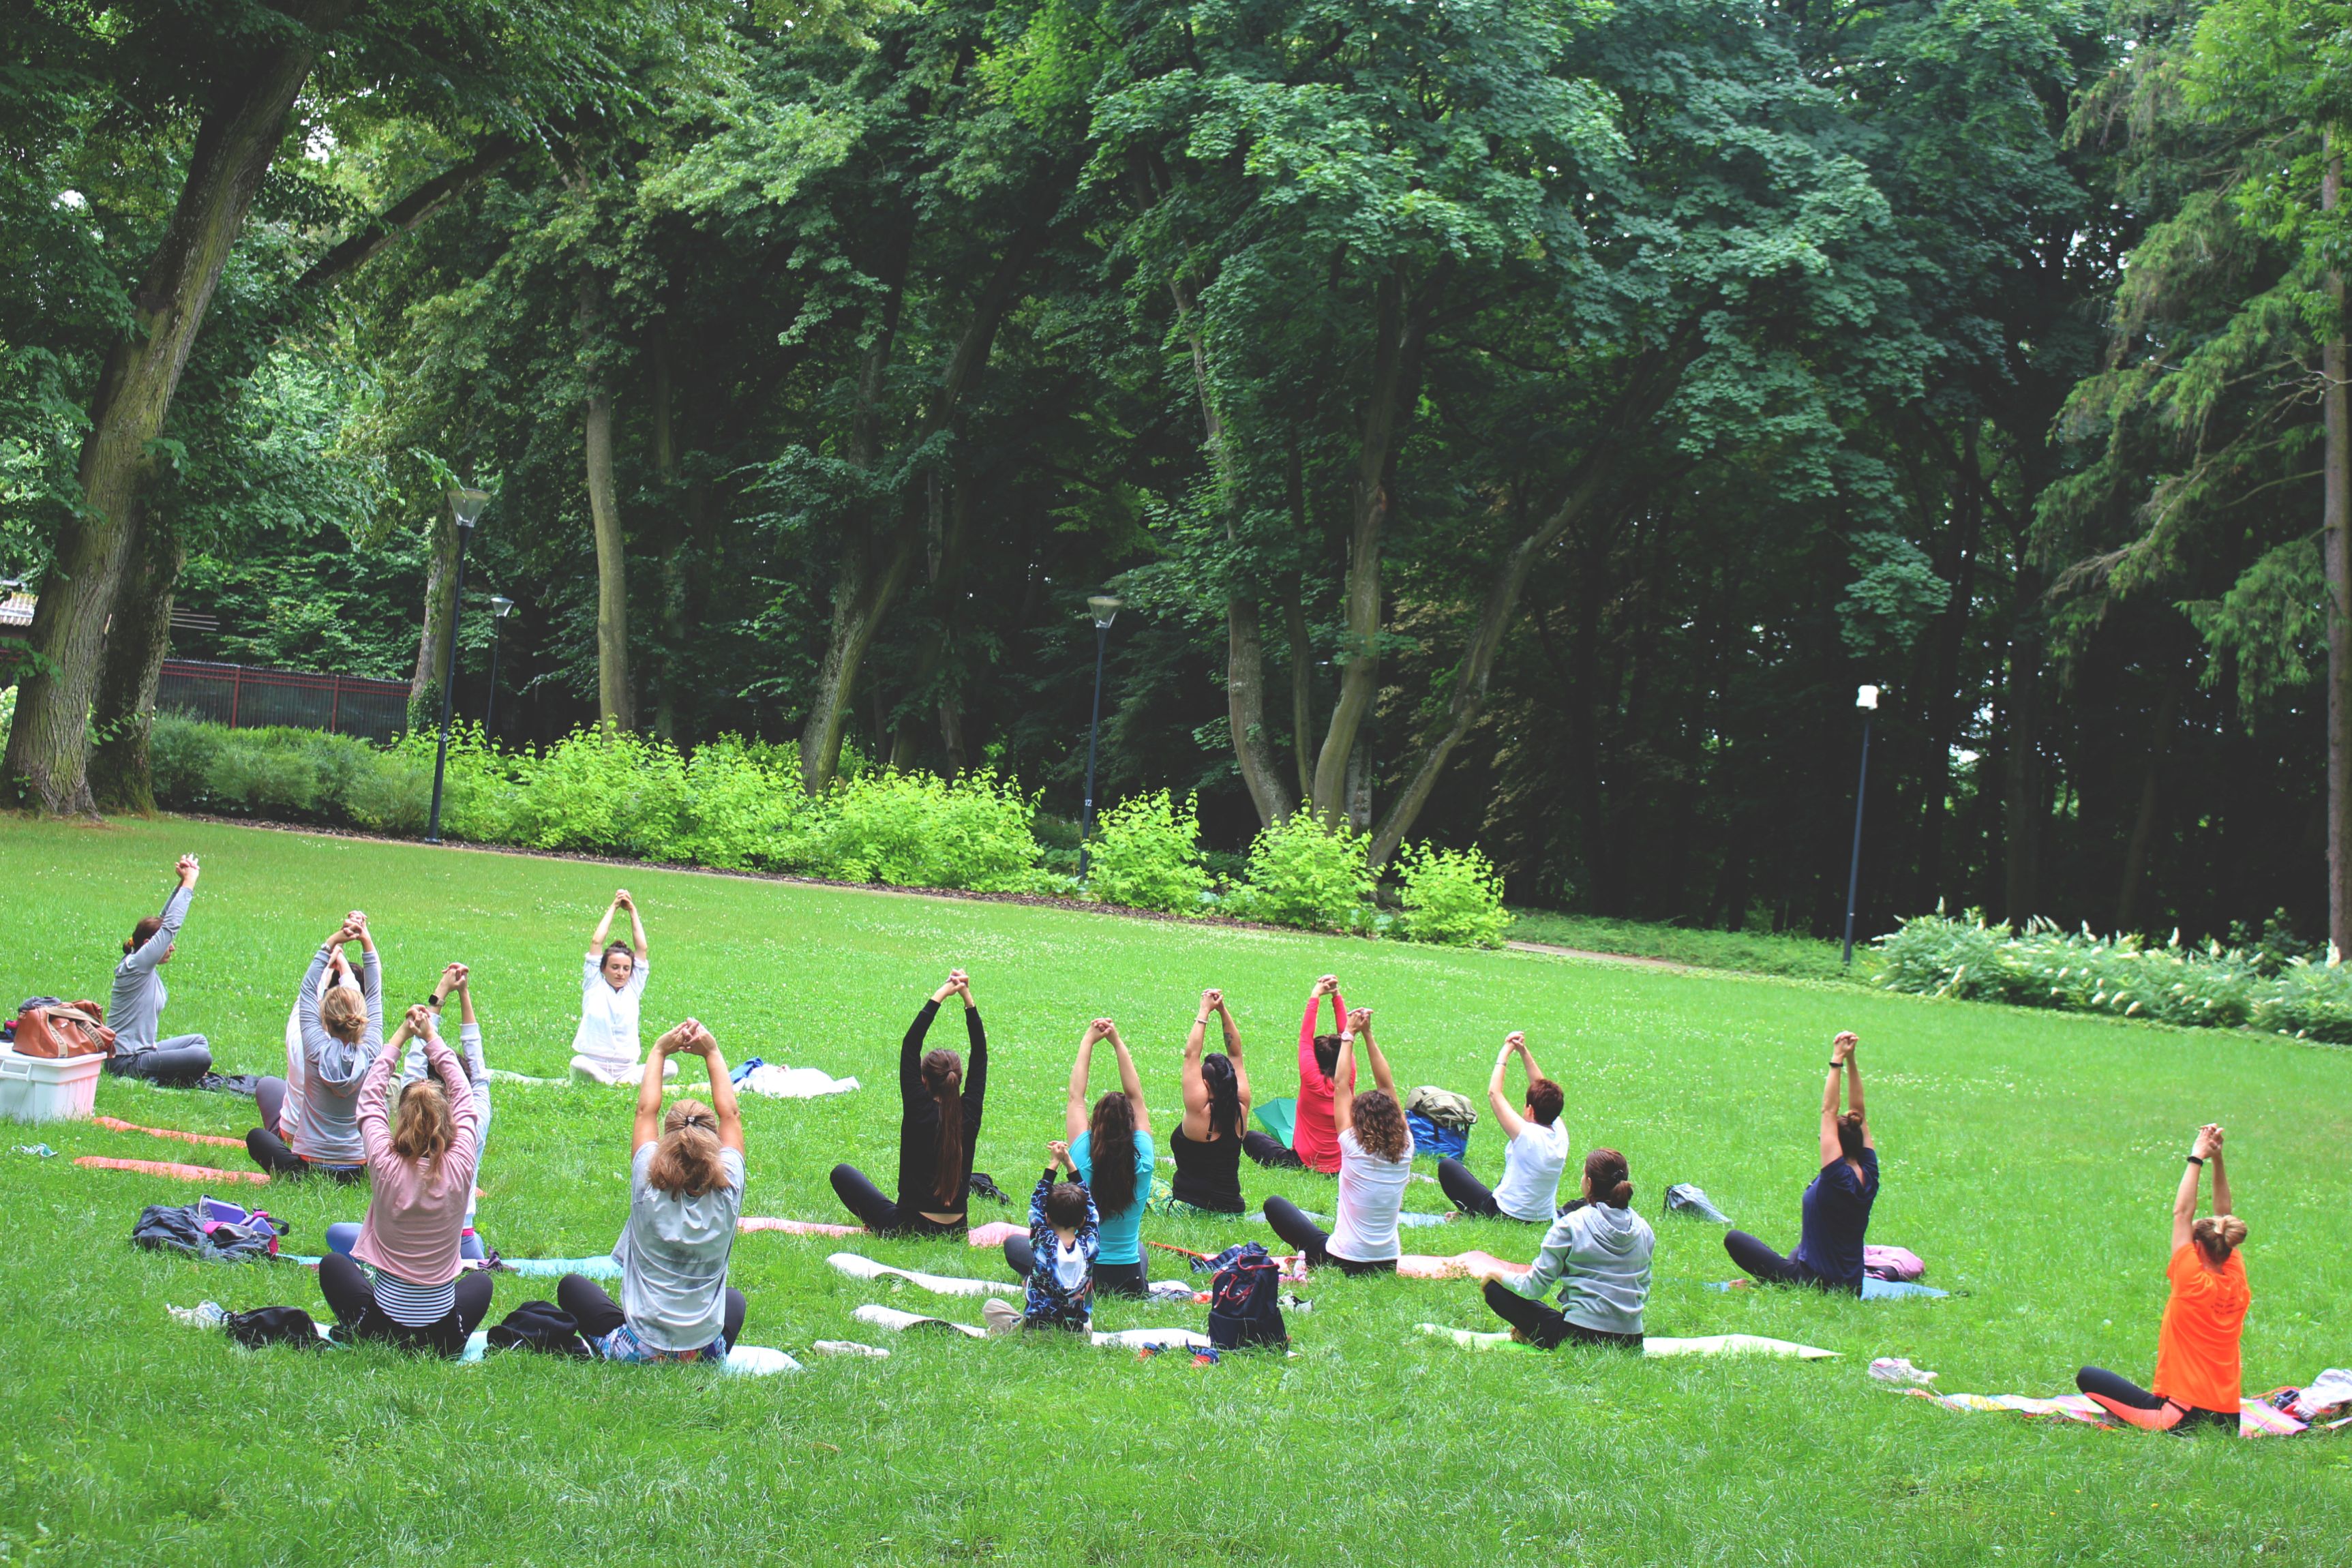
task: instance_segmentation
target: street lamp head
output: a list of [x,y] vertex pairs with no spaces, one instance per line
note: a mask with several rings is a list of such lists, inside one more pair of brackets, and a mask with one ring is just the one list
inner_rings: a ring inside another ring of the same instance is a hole
[[488,492],[480,489],[452,488],[446,493],[455,521],[459,528],[471,530],[490,499]]
[[1874,711],[1877,709],[1880,691],[1880,688],[1875,685],[1864,684],[1857,689],[1856,704],[1858,709]]
[[1117,613],[1123,606],[1123,601],[1116,595],[1090,595],[1087,603],[1097,628],[1108,629],[1112,624]]
[[506,618],[514,609],[514,602],[509,597],[494,595],[489,597],[488,604],[494,617],[500,619]]

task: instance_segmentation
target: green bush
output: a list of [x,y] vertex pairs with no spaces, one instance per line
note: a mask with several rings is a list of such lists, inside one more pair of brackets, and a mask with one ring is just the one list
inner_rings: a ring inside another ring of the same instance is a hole
[[806,798],[799,779],[796,746],[767,747],[730,735],[698,747],[685,764],[683,806],[672,843],[675,858],[703,865],[736,870],[764,868],[781,863],[804,812]]
[[876,768],[835,787],[823,799],[808,803],[803,823],[781,861],[782,868],[819,877],[905,886],[948,888],[986,892],[1032,890],[1039,886],[1038,846],[1029,828],[1035,804],[1013,783],[984,770],[966,773],[951,782],[931,775]]
[[1196,799],[1189,795],[1180,808],[1165,790],[1129,797],[1102,814],[1090,856],[1088,895],[1109,903],[1175,913],[1198,913],[1210,879],[1201,859]]
[[1402,884],[1402,933],[1415,941],[1489,947],[1500,947],[1514,918],[1503,908],[1503,882],[1499,874],[1476,847],[1450,851],[1424,845],[1405,847],[1395,860]]
[[2018,1005],[2144,1017],[2186,1026],[2255,1028],[2336,1043],[2352,1043],[2352,976],[2332,953],[2319,963],[2300,956],[2284,961],[2210,942],[2202,949],[2181,945],[2177,931],[2169,944],[2155,945],[2134,934],[2110,938],[2063,931],[2048,921],[2030,921],[2022,931],[1990,925],[1974,910],[1959,920],[1937,914],[1916,918],[1874,942],[1882,960],[1879,984],[1915,994],[2003,1001]]
[[1341,931],[1362,929],[1374,916],[1368,902],[1373,883],[1363,837],[1343,823],[1328,827],[1309,811],[1302,810],[1256,836],[1249,855],[1249,893],[1244,900],[1225,900],[1226,910],[1280,924]]
[[358,786],[373,786],[386,757],[361,740],[299,728],[260,728],[232,731],[173,714],[157,714],[151,734],[151,770],[159,803],[176,809],[369,826],[352,816],[348,803]]

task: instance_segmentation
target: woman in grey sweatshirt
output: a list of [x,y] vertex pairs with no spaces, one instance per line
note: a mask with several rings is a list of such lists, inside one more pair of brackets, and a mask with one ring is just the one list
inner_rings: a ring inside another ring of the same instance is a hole
[[[296,1009],[303,1043],[303,1079],[299,1122],[291,1146],[264,1126],[247,1132],[247,1151],[261,1168],[273,1173],[299,1174],[317,1170],[350,1182],[366,1173],[366,1156],[356,1121],[359,1085],[383,1044],[380,964],[363,914],[355,911],[315,953],[299,992]],[[354,940],[363,948],[360,991],[324,985],[337,948]]]
[[195,856],[187,854],[177,862],[178,885],[158,916],[138,921],[112,979],[108,1021],[116,1033],[114,1051],[105,1064],[109,1073],[183,1086],[199,1079],[213,1066],[207,1040],[201,1034],[161,1037],[161,1016],[169,996],[160,969],[172,956],[175,938],[187,912],[200,871]]
[[[1484,1294],[1489,1308],[1511,1325],[1516,1338],[1548,1350],[1569,1341],[1642,1349],[1644,1308],[1651,1278],[1654,1237],[1648,1224],[1630,1207],[1633,1189],[1624,1155],[1612,1149],[1596,1148],[1586,1155],[1582,1179],[1583,1201],[1558,1217],[1548,1232],[1533,1266],[1523,1274],[1496,1269],[1485,1275]],[[1557,1280],[1560,1305],[1556,1310],[1542,1300]]]

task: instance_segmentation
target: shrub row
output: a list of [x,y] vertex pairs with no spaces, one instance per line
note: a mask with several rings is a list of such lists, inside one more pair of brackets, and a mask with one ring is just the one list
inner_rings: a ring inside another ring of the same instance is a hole
[[2316,962],[2298,955],[2280,963],[2260,951],[2210,942],[2201,948],[2184,946],[2176,932],[2169,944],[2157,945],[2134,935],[2108,938],[2064,931],[2049,921],[2032,920],[2021,931],[1988,923],[1974,910],[1958,920],[1940,914],[1915,918],[1875,942],[1883,959],[1878,984],[1897,991],[2155,1019],[2178,1025],[2246,1027],[2339,1044],[2352,1043],[2352,973],[2332,952]]
[[[470,728],[454,734],[445,778],[442,833],[467,841],[893,885],[1078,897],[1178,914],[1213,913],[1319,930],[1496,947],[1508,926],[1499,876],[1479,853],[1409,846],[1398,859],[1402,912],[1376,908],[1361,837],[1297,816],[1257,837],[1240,878],[1213,875],[1192,801],[1157,791],[1116,804],[1097,822],[1087,886],[1047,868],[1034,795],[987,771],[948,780],[919,773],[861,770],[816,797],[800,786],[796,747],[725,738],[684,753],[662,742],[608,731],[579,731],[544,750],[505,750]],[[178,716],[158,715],[151,745],[157,800],[173,809],[329,824],[393,836],[421,836],[428,821],[436,746],[433,736],[412,733],[386,749],[306,729],[232,730]]]

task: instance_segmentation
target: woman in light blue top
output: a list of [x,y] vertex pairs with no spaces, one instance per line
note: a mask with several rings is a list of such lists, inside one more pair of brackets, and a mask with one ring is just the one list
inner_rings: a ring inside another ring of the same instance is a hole
[[212,1068],[208,1043],[202,1034],[161,1037],[161,1016],[169,996],[160,969],[173,955],[176,935],[189,909],[200,869],[196,857],[182,856],[175,868],[179,884],[157,916],[139,920],[113,976],[108,1018],[116,1034],[114,1051],[104,1063],[108,1073],[172,1084],[191,1084]]
[[[1110,1018],[1093,1019],[1081,1037],[1067,1089],[1066,1117],[1069,1160],[1095,1203],[1099,1215],[1094,1279],[1097,1290],[1139,1297],[1147,1293],[1148,1268],[1139,1233],[1145,1205],[1150,1194],[1155,1156],[1139,1078],[1130,1054]],[[1108,1039],[1115,1051],[1121,1081],[1120,1089],[1104,1094],[1088,1111],[1087,1101],[1092,1051],[1097,1043]],[[1034,1268],[1034,1247],[1028,1237],[1014,1237],[1005,1242],[1006,1261],[1019,1279],[1029,1279]]]

